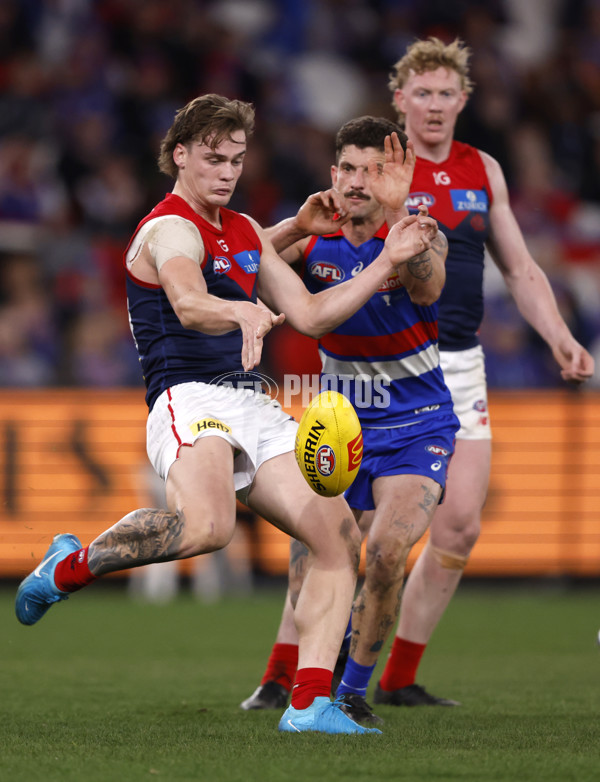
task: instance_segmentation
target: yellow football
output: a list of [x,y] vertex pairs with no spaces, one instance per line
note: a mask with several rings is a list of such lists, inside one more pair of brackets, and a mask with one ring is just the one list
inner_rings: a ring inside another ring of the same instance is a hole
[[319,495],[331,497],[341,494],[350,486],[357,474],[362,460],[363,442],[361,426],[357,415],[350,401],[342,394],[330,390],[322,392],[316,396],[304,411],[299,424],[295,442],[295,456],[301,471],[309,486]]

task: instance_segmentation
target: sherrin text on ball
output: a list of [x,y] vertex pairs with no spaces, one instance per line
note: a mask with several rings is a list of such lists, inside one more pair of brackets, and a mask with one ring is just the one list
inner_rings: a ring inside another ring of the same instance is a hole
[[329,390],[322,392],[315,397],[305,410],[300,420],[295,443],[295,456],[301,471],[309,486],[319,495],[331,497],[341,494],[350,486],[357,474],[362,460],[363,442],[361,426],[355,410],[350,401],[342,394],[336,391]]

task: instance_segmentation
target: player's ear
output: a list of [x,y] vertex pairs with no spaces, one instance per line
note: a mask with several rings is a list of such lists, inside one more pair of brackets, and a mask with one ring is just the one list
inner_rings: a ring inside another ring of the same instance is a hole
[[333,165],[331,167],[331,175],[332,185],[335,189],[336,186],[338,169],[337,166]]
[[461,97],[459,105],[459,113],[463,110],[467,102],[468,98],[468,97],[467,93],[463,90],[461,92]]
[[183,168],[187,157],[187,151],[186,147],[182,143],[178,143],[175,147],[173,151],[173,159],[175,163],[178,168]]
[[399,113],[406,114],[406,106],[404,94],[403,90],[397,88],[394,92],[393,99],[394,105],[396,109]]

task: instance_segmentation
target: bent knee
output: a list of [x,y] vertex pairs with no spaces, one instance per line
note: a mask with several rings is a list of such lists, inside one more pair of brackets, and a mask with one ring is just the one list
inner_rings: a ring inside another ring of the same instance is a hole
[[430,539],[433,545],[439,549],[452,552],[459,556],[468,557],[476,543],[479,537],[481,531],[479,514],[474,516],[465,516],[458,520],[452,525],[436,526],[432,525]]
[[184,540],[184,556],[188,557],[219,550],[228,545],[232,538],[235,530],[235,518],[203,517],[186,518],[186,532]]

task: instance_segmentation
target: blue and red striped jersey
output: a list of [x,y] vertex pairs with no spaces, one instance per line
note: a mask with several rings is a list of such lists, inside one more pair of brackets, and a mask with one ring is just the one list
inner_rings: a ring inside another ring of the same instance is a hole
[[[362,308],[337,328],[319,340],[319,351],[322,361],[323,385],[328,385],[327,376],[335,376],[338,382],[330,384],[346,395],[354,405],[363,426],[401,426],[416,422],[432,411],[452,412],[452,401],[439,364],[437,306],[420,307],[413,304],[405,288],[394,273]],[[311,238],[304,257],[302,275],[308,290],[314,293],[354,277],[381,253],[388,230],[384,224],[373,238],[356,247],[346,239],[341,231],[335,234]]]

